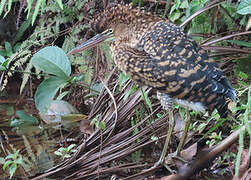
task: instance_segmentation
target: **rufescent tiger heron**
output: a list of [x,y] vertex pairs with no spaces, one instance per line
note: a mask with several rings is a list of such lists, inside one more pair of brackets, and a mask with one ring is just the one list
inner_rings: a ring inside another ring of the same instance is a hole
[[169,142],[174,125],[174,120],[172,107],[173,101],[187,109],[184,131],[177,149],[177,155],[179,155],[185,141],[190,119],[188,110],[193,110],[204,113],[207,110],[211,111],[217,109],[221,117],[226,118],[230,102],[235,102],[236,95],[230,83],[223,74],[213,59],[209,57],[205,51],[196,44],[196,42],[186,35],[179,26],[173,24],[164,19],[152,14],[139,9],[135,9],[128,5],[112,4],[107,7],[105,11],[101,14],[91,23],[91,27],[95,32],[100,33],[69,52],[68,54],[73,54],[94,46],[112,37],[115,37],[111,42],[110,48],[115,63],[123,72],[127,74],[134,80],[140,83],[151,87],[157,90],[157,96],[160,100],[162,106],[169,111],[169,128],[164,147],[160,159],[155,165],[155,167],[164,163],[164,159],[167,151]]

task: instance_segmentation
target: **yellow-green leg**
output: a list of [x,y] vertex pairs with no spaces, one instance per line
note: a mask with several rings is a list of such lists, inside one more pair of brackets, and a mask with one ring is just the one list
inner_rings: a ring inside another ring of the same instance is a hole
[[176,151],[174,156],[179,157],[180,155],[180,153],[184,145],[187,135],[190,124],[190,114],[188,109],[186,109],[186,113],[185,124],[184,130],[182,134],[181,138]]
[[166,166],[165,162],[165,158],[168,148],[172,133],[174,128],[175,122],[173,114],[173,110],[171,109],[167,110],[169,111],[169,126],[167,136],[165,142],[164,147],[161,154],[160,159],[155,164],[153,167],[154,168],[159,167],[157,166],[162,165],[165,166],[169,171],[173,171],[167,166]]

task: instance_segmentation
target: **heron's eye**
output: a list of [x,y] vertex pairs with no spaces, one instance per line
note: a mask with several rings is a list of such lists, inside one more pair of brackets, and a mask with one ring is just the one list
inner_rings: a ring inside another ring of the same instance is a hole
[[111,29],[108,30],[109,33],[113,33],[113,30]]

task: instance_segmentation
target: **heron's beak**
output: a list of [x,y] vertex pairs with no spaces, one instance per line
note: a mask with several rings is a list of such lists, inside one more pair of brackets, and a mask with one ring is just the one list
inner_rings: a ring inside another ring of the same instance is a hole
[[111,35],[101,34],[103,33],[99,34],[98,34],[93,37],[90,39],[84,42],[80,45],[68,52],[67,55],[71,55],[82,51],[95,46],[102,42],[103,42],[107,39],[111,37]]

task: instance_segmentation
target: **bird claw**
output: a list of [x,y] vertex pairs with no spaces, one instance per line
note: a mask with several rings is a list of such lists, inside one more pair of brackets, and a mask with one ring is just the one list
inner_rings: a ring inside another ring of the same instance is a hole
[[173,159],[178,160],[184,163],[188,163],[188,161],[184,159],[184,158],[179,155],[181,154],[177,152],[179,151],[176,151],[168,155],[168,159],[170,160]]
[[150,169],[152,170],[162,166],[166,168],[169,172],[173,174],[174,173],[176,173],[176,171],[171,169],[165,162],[165,159],[164,158],[160,158]]

